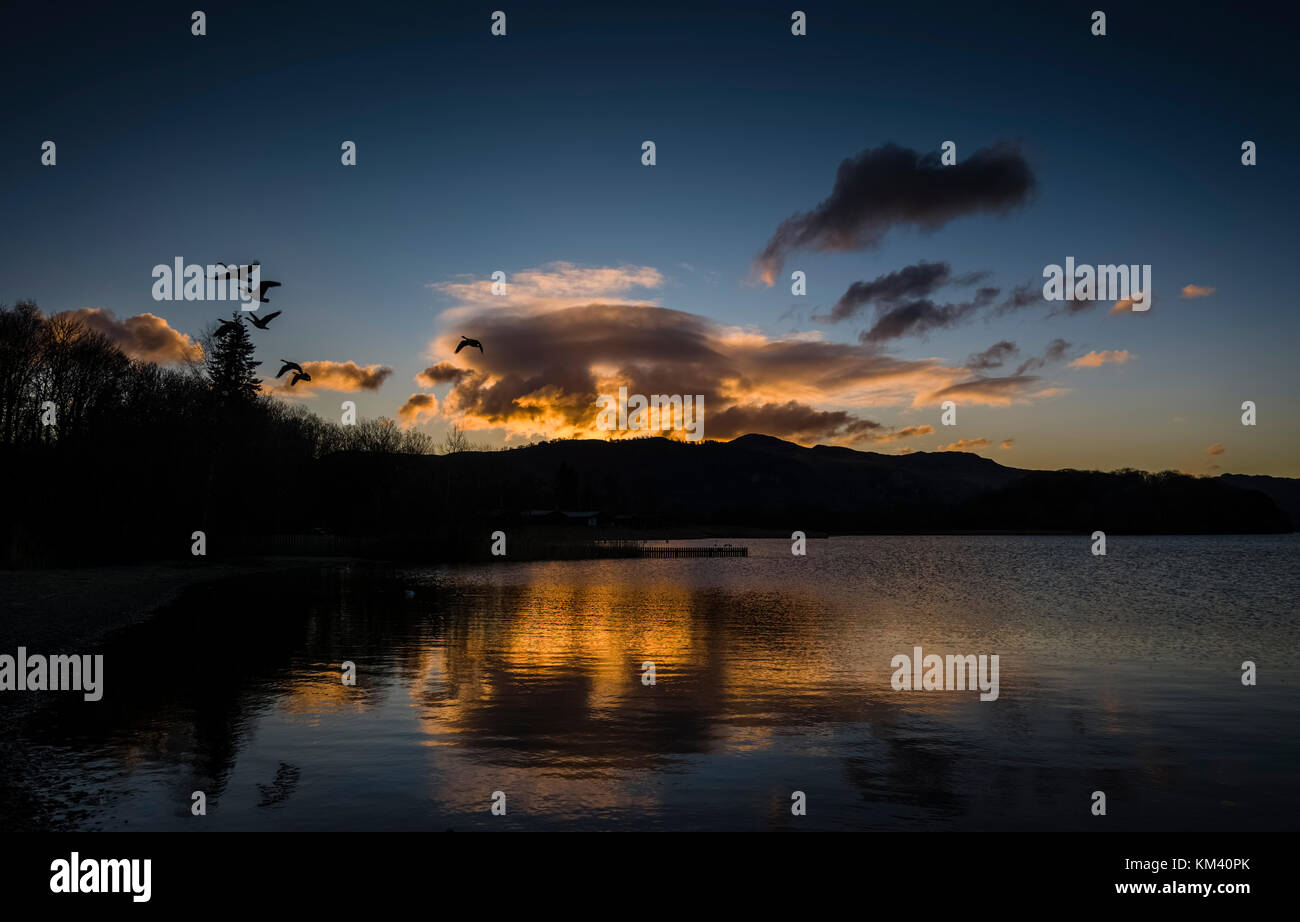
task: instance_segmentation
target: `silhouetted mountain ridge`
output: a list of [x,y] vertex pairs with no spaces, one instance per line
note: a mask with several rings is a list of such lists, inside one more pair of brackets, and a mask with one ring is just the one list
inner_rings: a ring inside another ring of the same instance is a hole
[[[336,454],[320,461],[328,483],[380,484],[402,496],[402,515],[436,519],[447,513],[510,524],[542,510],[581,510],[599,513],[601,522],[636,527],[736,527],[840,533],[1009,532],[1224,533],[1291,531],[1291,519],[1262,491],[1175,473],[1059,471],[1034,471],[1011,468],[969,452],[944,452],[892,455],[828,446],[805,447],[768,436],[747,435],[728,442],[687,443],[660,438],[553,441],[511,450],[395,459],[359,454]],[[324,522],[328,528],[376,528],[380,519],[362,515],[347,522]],[[383,477],[366,472],[388,464]]]

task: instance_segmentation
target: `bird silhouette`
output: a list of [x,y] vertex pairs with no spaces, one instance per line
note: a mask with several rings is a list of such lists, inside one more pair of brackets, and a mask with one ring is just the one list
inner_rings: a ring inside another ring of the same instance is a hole
[[455,352],[458,353],[464,348],[472,348],[477,347],[482,354],[484,350],[482,344],[477,340],[462,335],[461,341],[456,347]]
[[240,326],[240,322],[233,320],[227,320],[219,318],[219,326],[216,330],[214,335],[217,337],[223,337],[237,331]]
[[270,321],[281,314],[281,310],[270,313],[263,317],[249,316],[249,321],[258,328],[263,330],[267,329]]
[[256,294],[246,287],[241,286],[241,290],[246,294],[254,298],[260,302],[269,302],[270,298],[264,297],[269,288],[282,286],[280,282],[266,280],[260,282],[259,290]]
[[292,371],[294,372],[289,383],[292,388],[299,381],[312,381],[311,376],[297,363],[285,359],[281,359],[283,366],[275,377],[280,378],[287,372]]

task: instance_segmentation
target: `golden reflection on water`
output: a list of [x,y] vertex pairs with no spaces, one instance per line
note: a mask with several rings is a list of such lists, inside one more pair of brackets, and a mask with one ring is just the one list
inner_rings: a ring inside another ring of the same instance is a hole
[[[93,720],[72,706],[28,729],[82,758],[67,763],[78,783],[123,789],[101,815],[160,825],[153,784],[226,793],[212,824],[224,828],[505,828],[559,827],[782,828],[789,825],[788,792],[806,789],[815,808],[801,825],[824,828],[1083,827],[1076,797],[1105,779],[1126,811],[1113,825],[1216,823],[1195,805],[1231,803],[1233,822],[1280,820],[1277,804],[1294,805],[1286,729],[1297,717],[1296,701],[1261,687],[1244,697],[1237,676],[1238,650],[1297,648],[1294,616],[1296,543],[1268,538],[1274,557],[1254,553],[1250,539],[1155,539],[1135,553],[1098,564],[1066,539],[846,539],[814,544],[808,560],[791,559],[787,542],[751,542],[751,558],[545,563],[332,574],[316,585],[301,619],[277,621],[254,655],[187,642],[203,623],[192,600],[171,631],[151,641],[147,626],[111,654],[122,678]],[[978,691],[894,691],[891,660],[917,646],[927,654],[1000,655],[999,699],[981,703]],[[150,668],[130,668],[152,646],[195,650],[198,659],[166,679],[176,704],[161,704]],[[293,790],[269,808],[258,797],[283,762],[296,771]],[[211,683],[233,654],[251,659],[229,682]],[[488,814],[491,793],[507,793],[508,817]],[[213,611],[239,606],[239,587],[228,588]],[[357,686],[339,681],[345,659],[357,663]],[[1187,582],[1176,594],[1151,590],[1170,578]],[[645,661],[654,662],[655,685],[641,682]]]

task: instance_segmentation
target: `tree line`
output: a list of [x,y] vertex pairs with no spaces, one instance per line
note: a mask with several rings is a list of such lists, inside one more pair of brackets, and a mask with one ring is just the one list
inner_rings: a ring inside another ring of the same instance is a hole
[[262,393],[252,338],[237,312],[234,331],[217,338],[211,329],[200,337],[203,358],[169,366],[133,359],[109,339],[70,314],[47,316],[31,301],[0,307],[0,476],[4,477],[6,510],[0,530],[0,562],[8,564],[69,564],[173,554],[194,529],[248,535],[307,525],[284,520],[302,510],[276,507],[306,465],[332,453],[432,454],[436,447],[430,435],[381,418],[344,425],[323,419],[305,407],[286,404]]

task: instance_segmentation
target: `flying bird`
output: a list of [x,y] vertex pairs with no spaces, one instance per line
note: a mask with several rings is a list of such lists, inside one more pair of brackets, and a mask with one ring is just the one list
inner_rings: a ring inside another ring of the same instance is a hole
[[462,336],[461,341],[456,347],[455,352],[458,353],[464,348],[472,348],[476,347],[483,353],[483,346],[478,340],[469,338],[463,335]]
[[249,319],[252,324],[258,328],[263,330],[267,329],[269,322],[283,312],[276,311],[270,313],[265,316],[260,318],[256,316],[250,315]]
[[259,291],[256,295],[251,290],[246,287],[241,286],[241,290],[246,294],[261,302],[267,302],[271,299],[265,297],[266,293],[269,288],[282,286],[280,282],[267,280],[260,282]]
[[297,363],[285,359],[281,359],[283,366],[275,377],[278,378],[282,377],[286,372],[293,371],[294,373],[289,383],[292,388],[299,381],[312,381],[311,376]]
[[219,318],[219,326],[215,332],[215,337],[223,337],[237,331],[240,326],[240,322],[233,320],[227,320]]

